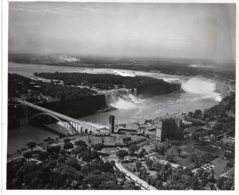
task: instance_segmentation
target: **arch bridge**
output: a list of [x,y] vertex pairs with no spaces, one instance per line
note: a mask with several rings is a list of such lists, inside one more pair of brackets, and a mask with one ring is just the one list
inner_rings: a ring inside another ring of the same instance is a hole
[[[79,134],[91,132],[96,132],[98,129],[92,125],[87,124],[87,122],[81,121],[70,117],[65,115],[40,106],[34,104],[20,99],[16,99],[17,102],[25,106],[26,108],[26,113],[27,111],[27,107],[30,107],[39,111],[41,111],[41,112],[29,118],[29,120],[27,118],[27,122],[35,118],[39,116],[49,116],[53,118],[62,124],[62,126],[68,131],[66,132],[73,135],[75,134]],[[26,115],[27,117],[27,114]]]

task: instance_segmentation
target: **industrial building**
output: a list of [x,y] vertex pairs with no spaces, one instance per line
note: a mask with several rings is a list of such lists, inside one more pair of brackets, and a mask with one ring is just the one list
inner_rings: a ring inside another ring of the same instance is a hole
[[182,139],[183,137],[183,132],[182,119],[178,118],[174,118],[170,117],[172,118],[168,118],[162,119],[162,120],[159,124],[156,129],[156,139],[159,141],[165,141],[165,139]]

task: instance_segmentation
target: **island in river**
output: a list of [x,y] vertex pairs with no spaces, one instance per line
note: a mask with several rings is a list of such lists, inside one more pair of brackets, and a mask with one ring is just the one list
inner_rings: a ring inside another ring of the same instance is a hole
[[[105,104],[105,98],[101,98],[98,95],[98,100],[94,101],[95,96],[90,103],[95,104],[96,110],[90,110],[89,107],[84,107],[84,102],[82,105],[81,103],[82,109],[73,106],[76,112],[82,112],[82,110],[87,111],[86,116],[81,115],[80,120],[83,120],[105,126],[109,126],[109,115],[115,115],[116,119],[118,123],[132,123],[146,119],[159,117],[168,114],[187,112],[197,109],[205,109],[215,105],[220,101],[222,96],[224,96],[224,91],[229,91],[225,88],[222,94],[222,90],[217,90],[219,85],[224,83],[219,82],[199,76],[195,77],[172,75],[163,74],[158,72],[153,72],[135,71],[105,68],[95,68],[60,66],[61,67],[47,65],[25,64],[21,64],[9,62],[9,73],[15,73],[29,78],[40,79],[33,74],[36,73],[44,72],[53,73],[48,75],[55,75],[55,72],[80,73],[86,73],[98,75],[99,74],[119,75],[128,76],[133,78],[136,76],[143,76],[158,79],[162,79],[169,82],[179,81],[184,92],[185,93],[171,93],[163,95],[159,95],[148,97],[135,96],[130,94],[130,99],[123,96],[118,97],[117,100],[108,104],[113,109],[109,109],[108,112],[104,112],[96,113],[98,109],[102,111],[102,104]],[[19,147],[24,147],[23,142],[17,146],[13,143],[18,143],[21,138],[19,128],[10,131],[9,134],[9,142],[8,142],[12,149],[11,152],[15,151]],[[26,132],[25,140],[42,140],[50,135],[48,131],[45,137],[44,133],[39,136],[34,137],[34,134],[28,133]],[[56,85],[48,92],[52,92],[56,91],[57,85]],[[84,92],[89,93],[87,92],[93,93],[88,89],[84,89]],[[74,86],[74,91],[78,90]],[[53,101],[51,97],[47,99]],[[87,101],[91,101],[89,97]],[[62,91],[58,90],[59,94]],[[78,95],[80,93],[74,93]],[[54,103],[50,104],[54,106]]]

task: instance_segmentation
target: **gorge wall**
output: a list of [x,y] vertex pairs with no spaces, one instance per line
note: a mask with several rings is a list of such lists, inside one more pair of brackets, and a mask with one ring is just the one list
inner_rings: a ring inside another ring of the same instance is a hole
[[181,89],[181,84],[178,82],[167,82],[163,80],[159,80],[159,82],[157,83],[148,84],[142,85],[137,88],[137,95],[140,96],[145,97],[149,97],[161,95],[170,93],[175,91],[179,92]]
[[93,114],[101,110],[107,109],[108,107],[118,108],[115,104],[119,101],[127,102],[132,104],[137,103],[140,101],[138,97],[145,98],[166,94],[177,91],[180,91],[181,87],[180,83],[171,83],[163,81],[157,84],[152,84],[141,86],[137,88],[131,89],[116,89],[111,92],[106,94],[90,96],[74,99],[63,101],[45,103],[39,104],[41,106],[72,117],[74,118],[78,118]]
[[[143,85],[137,88],[129,89],[124,88],[112,90],[111,92],[106,94],[89,96],[81,97],[73,99],[57,101],[53,102],[48,102],[38,103],[38,105],[60,113],[70,116],[74,118],[79,118],[94,114],[100,111],[106,111],[109,109],[121,109],[125,108],[129,109],[132,108],[144,98],[146,98],[169,93],[176,91],[180,91],[181,87],[180,83],[171,83],[167,82],[163,81],[156,84],[152,83],[147,85]],[[25,115],[23,106],[19,105],[15,106],[16,104],[13,103],[8,106],[9,111],[8,115],[9,125],[9,129],[17,128],[20,124],[20,119],[24,119]],[[39,112],[36,110],[28,108],[28,113],[30,117]]]

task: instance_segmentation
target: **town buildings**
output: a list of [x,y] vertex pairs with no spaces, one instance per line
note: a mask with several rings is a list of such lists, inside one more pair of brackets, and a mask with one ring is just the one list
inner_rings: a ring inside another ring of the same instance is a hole
[[160,122],[156,129],[156,139],[160,141],[165,141],[165,139],[181,139],[183,138],[183,134],[182,119],[176,117],[176,118],[171,117],[169,118],[162,119],[161,124]]

